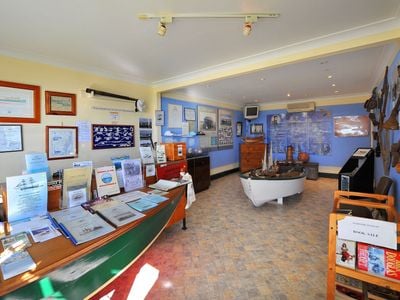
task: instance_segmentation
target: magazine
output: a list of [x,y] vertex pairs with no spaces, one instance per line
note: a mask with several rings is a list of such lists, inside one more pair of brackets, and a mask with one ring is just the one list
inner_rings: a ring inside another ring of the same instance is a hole
[[126,204],[128,205],[134,209],[139,211],[142,212],[146,211],[157,206],[157,203],[152,202],[147,200],[140,199],[135,201],[129,202]]

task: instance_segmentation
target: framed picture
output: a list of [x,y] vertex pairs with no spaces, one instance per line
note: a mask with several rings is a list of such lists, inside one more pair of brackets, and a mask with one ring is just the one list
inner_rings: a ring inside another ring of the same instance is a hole
[[3,152],[10,152],[23,151],[22,129],[22,125],[0,125],[0,153]]
[[243,126],[242,122],[237,122],[236,125],[236,136],[238,137],[242,136],[242,130]]
[[76,95],[74,94],[50,91],[45,91],[45,106],[47,115],[65,115],[76,116]]
[[160,110],[156,110],[155,112],[156,126],[164,126],[164,111]]
[[263,132],[263,124],[252,124],[250,127],[250,133],[253,134],[262,134]]
[[130,147],[134,147],[134,125],[114,125],[96,124],[92,124],[92,149],[98,149],[121,148]]
[[40,87],[35,85],[22,84],[18,83],[4,81],[0,81],[0,122],[23,123],[40,123]]
[[46,126],[46,149],[48,160],[63,159],[70,158],[74,158],[78,157],[78,127],[74,126],[65,127],[59,126]]
[[196,113],[195,109],[189,108],[184,108],[184,119],[187,121],[195,121],[196,119],[195,115]]
[[336,137],[347,137],[368,136],[370,133],[370,121],[367,115],[363,116],[340,116],[334,117],[334,133]]

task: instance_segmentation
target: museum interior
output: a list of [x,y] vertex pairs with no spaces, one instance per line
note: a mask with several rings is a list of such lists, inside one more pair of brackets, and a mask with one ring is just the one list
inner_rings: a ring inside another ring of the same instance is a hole
[[396,0],[381,2],[373,0],[336,1],[306,0],[296,4],[291,1],[152,1],[148,2],[120,1],[40,1],[40,5],[21,0],[1,3],[0,27],[0,299],[376,299],[400,299],[400,253],[398,232],[400,201],[400,132],[399,119],[400,97],[400,3]]

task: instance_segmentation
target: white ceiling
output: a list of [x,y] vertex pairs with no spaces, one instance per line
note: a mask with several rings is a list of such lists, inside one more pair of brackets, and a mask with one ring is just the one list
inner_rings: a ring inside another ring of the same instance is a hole
[[[261,0],[255,1],[224,0],[146,1],[118,0],[114,1],[98,0],[66,0],[62,1],[46,0],[1,0],[0,5],[0,53],[13,56],[91,72],[102,75],[160,87],[167,86],[168,92],[183,94],[240,105],[251,102],[269,103],[350,95],[368,94],[382,77],[384,68],[400,48],[397,40],[388,40],[375,44],[351,47],[328,55],[316,55],[307,60],[295,61],[263,69],[257,67],[247,68],[244,74],[237,71],[248,65],[304,50],[311,50],[334,43],[400,29],[400,0],[301,0]],[[259,19],[253,26],[252,33],[246,37],[242,34],[243,19],[175,19],[167,27],[167,34],[163,37],[156,35],[158,20],[138,20],[139,13],[228,13],[278,12],[282,15],[276,19]],[[228,73],[236,75],[225,78]]]

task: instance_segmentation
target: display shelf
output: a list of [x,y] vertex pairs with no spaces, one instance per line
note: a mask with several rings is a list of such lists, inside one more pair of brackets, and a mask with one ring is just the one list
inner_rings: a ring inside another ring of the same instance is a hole
[[[336,190],[334,198],[334,204],[333,211],[329,216],[329,231],[328,254],[327,292],[327,299],[331,300],[335,299],[336,289],[336,274],[340,274],[352,278],[362,281],[364,286],[366,282],[368,283],[383,287],[395,291],[400,292],[400,281],[386,277],[377,276],[367,272],[356,269],[352,269],[336,265],[336,250],[337,228],[338,221],[344,219],[347,215],[336,212],[341,203],[350,203],[357,206],[363,206],[373,208],[383,209],[387,211],[388,220],[397,222],[397,233],[400,229],[400,226],[394,206],[394,200],[392,196],[364,193],[337,191]],[[368,293],[365,287],[363,291],[365,297],[368,298]],[[400,239],[398,235],[397,239],[397,243],[400,243]],[[360,197],[369,200],[359,200]],[[358,197],[358,199],[350,199],[353,197]]]

